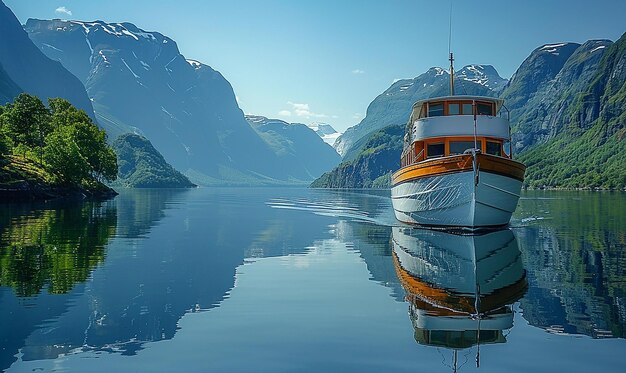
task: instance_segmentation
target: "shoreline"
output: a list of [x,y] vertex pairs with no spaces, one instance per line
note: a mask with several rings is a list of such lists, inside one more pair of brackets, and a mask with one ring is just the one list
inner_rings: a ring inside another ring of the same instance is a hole
[[24,180],[7,184],[5,183],[0,184],[0,203],[24,202],[31,201],[46,201],[62,199],[88,199],[105,200],[113,198],[119,194],[115,190],[103,184],[101,184],[99,189],[91,190],[76,186],[54,186],[46,184],[29,182]]

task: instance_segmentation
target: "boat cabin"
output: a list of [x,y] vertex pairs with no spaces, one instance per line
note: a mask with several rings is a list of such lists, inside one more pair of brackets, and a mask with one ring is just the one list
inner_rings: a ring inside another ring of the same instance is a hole
[[429,159],[463,154],[466,150],[477,148],[483,153],[507,158],[511,158],[510,149],[510,131],[508,113],[501,100],[496,98],[479,96],[448,96],[419,101],[414,104],[405,135],[405,142],[401,160],[402,167]]

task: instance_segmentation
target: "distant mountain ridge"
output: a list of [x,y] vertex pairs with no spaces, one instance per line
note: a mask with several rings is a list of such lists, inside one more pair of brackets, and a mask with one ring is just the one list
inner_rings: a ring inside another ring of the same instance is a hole
[[298,167],[285,163],[248,123],[238,105],[231,85],[221,74],[205,64],[183,56],[173,40],[157,32],[147,32],[130,23],[115,23],[28,19],[25,28],[36,45],[51,58],[62,63],[83,82],[92,100],[98,119],[112,137],[129,132],[142,134],[160,151],[168,162],[191,177],[195,183],[207,185],[249,185],[290,183],[301,172]]
[[[414,102],[431,97],[444,96],[449,94],[449,72],[439,67],[432,67],[427,71],[413,79],[404,79],[396,81],[386,90],[372,101],[368,107],[365,118],[358,124],[349,128],[338,138],[334,145],[335,149],[345,159],[354,159],[358,150],[351,149],[357,142],[371,132],[381,129],[390,125],[402,125],[406,123],[409,113]],[[478,65],[474,64],[463,67],[455,73],[456,94],[464,94],[490,96],[496,96],[505,84],[507,80],[502,78],[491,65]]]
[[308,126],[314,131],[329,145],[333,146],[335,141],[341,134],[335,130],[330,124],[324,123],[313,123]]
[[332,146],[326,144],[319,135],[306,125],[298,123],[290,123],[277,119],[270,119],[262,116],[246,115],[245,118],[266,143],[270,144],[276,155],[280,159],[282,164],[294,170],[291,175],[294,181],[306,181],[315,179],[338,164],[341,159]]

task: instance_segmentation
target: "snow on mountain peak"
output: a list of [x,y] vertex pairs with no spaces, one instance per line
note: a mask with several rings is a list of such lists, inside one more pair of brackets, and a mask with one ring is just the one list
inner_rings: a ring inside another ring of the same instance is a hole
[[196,60],[190,59],[186,59],[186,62],[190,64],[194,69],[199,69],[202,65],[202,63]]
[[447,73],[447,71],[439,67],[435,67],[433,68],[436,73],[436,76],[442,75]]
[[505,84],[506,80],[500,77],[497,72],[492,66],[488,65],[481,65],[471,64],[463,68],[456,73],[457,78],[483,85],[486,87],[495,88]]
[[[111,35],[119,37],[128,37],[138,41],[142,38],[152,41],[158,40],[154,33],[148,32],[138,28],[134,25],[129,23],[108,23],[101,21],[87,22],[72,20],[74,21],[61,21],[63,22],[82,27],[86,35],[91,32],[95,32],[101,30]],[[57,27],[57,31],[65,31],[65,27]]]
[[560,43],[556,44],[548,44],[543,46],[538,50],[553,54],[558,56],[559,54],[558,50],[559,48],[564,46],[568,44],[566,43]]

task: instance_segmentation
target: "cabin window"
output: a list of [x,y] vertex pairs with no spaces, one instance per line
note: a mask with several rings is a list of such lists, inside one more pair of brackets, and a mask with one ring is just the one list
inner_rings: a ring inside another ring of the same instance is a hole
[[460,104],[458,103],[449,103],[448,106],[448,115],[459,115],[460,113]]
[[487,141],[486,146],[486,153],[489,154],[498,156],[502,156],[501,145],[501,144],[497,142]]
[[445,147],[444,143],[436,143],[434,144],[428,144],[427,147],[427,157],[430,158],[435,157],[439,157],[443,156],[445,151]]
[[473,105],[470,103],[463,103],[462,106],[462,111],[463,115],[472,115],[473,113]]
[[431,117],[439,116],[443,116],[444,114],[444,107],[443,103],[430,103],[429,106],[428,116]]
[[[449,153],[452,154],[462,154],[468,149],[473,149],[474,147],[474,141],[450,141],[449,144]],[[480,146],[480,142],[476,145]]]
[[476,104],[477,108],[477,114],[480,115],[493,115],[493,105],[490,103],[488,103],[479,102]]

